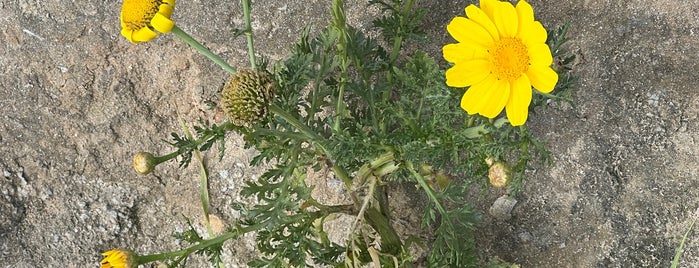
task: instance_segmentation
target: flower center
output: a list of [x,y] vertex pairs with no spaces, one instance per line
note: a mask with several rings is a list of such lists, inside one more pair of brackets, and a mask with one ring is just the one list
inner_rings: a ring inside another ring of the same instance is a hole
[[150,22],[158,11],[159,7],[162,3],[162,0],[124,0],[121,14],[122,20],[126,26],[131,30],[136,30],[144,28],[149,26]]
[[527,47],[522,43],[521,39],[513,37],[504,37],[495,43],[493,47],[489,50],[491,58],[492,71],[499,80],[513,81],[519,78],[523,73],[527,71],[530,64],[530,60]]

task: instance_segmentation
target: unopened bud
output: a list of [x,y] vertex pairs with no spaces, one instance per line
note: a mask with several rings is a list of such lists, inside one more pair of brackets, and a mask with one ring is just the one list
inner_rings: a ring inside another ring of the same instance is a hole
[[434,171],[431,165],[424,164],[420,167],[419,172],[423,176],[428,179],[429,186],[436,191],[442,191],[446,189],[452,180],[450,177],[445,174],[440,170]]
[[134,155],[133,162],[133,167],[136,172],[141,175],[146,175],[153,171],[155,167],[158,163],[156,157],[150,153],[146,152],[139,152]]

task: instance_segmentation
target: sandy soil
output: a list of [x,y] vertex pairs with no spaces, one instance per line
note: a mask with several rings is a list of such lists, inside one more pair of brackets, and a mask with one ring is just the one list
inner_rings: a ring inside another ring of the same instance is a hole
[[[169,235],[186,227],[183,215],[199,224],[198,178],[196,169],[179,170],[174,162],[159,166],[154,175],[138,176],[131,169],[131,156],[140,150],[166,154],[171,149],[160,140],[178,129],[177,116],[188,122],[214,117],[204,102],[214,98],[227,77],[226,73],[170,34],[135,46],[119,36],[118,15],[121,1],[3,0],[0,4],[0,165],[0,267],[97,267],[101,252],[113,247],[129,247],[146,254],[182,247]],[[580,80],[575,106],[549,107],[530,117],[529,127],[552,151],[553,165],[533,166],[510,219],[501,221],[486,214],[489,206],[504,193],[494,190],[474,199],[486,216],[477,237],[483,256],[494,256],[529,267],[667,267],[699,204],[699,118],[699,19],[696,1],[652,0],[609,1],[605,0],[531,0],[538,18],[548,27],[571,21],[571,49],[579,56],[574,71]],[[287,49],[305,26],[323,27],[328,19],[329,1],[264,1],[254,1],[253,24],[260,55],[276,60],[285,57]],[[247,49],[242,38],[233,40],[230,30],[243,24],[241,8],[237,1],[194,1],[180,1],[173,17],[180,26],[235,66],[247,66]],[[232,134],[227,141],[228,153],[220,163],[210,154],[213,212],[225,222],[236,217],[229,205],[243,179],[253,178],[261,173],[245,164],[255,152],[243,149],[242,139]],[[433,42],[420,46],[439,58],[441,45],[451,42],[443,27],[471,1],[423,0],[419,5],[432,9],[425,26]],[[254,245],[245,239],[227,244],[226,259],[232,268],[243,264],[254,252]],[[366,10],[364,1],[348,1],[349,23],[366,29],[377,10]],[[692,232],[682,259],[682,267],[699,267],[699,234]],[[207,267],[198,260],[192,260],[190,267]]]

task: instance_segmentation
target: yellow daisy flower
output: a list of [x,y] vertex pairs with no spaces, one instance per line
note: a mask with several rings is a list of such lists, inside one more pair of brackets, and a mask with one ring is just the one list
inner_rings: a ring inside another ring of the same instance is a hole
[[170,18],[175,6],[175,0],[124,0],[122,6],[120,20],[122,28],[121,33],[127,39],[133,43],[148,41],[154,38],[160,33],[167,33],[171,31],[176,24]]
[[532,98],[532,86],[541,93],[548,93],[553,90],[558,80],[558,74],[550,67],[553,61],[550,49],[546,44],[547,33],[542,24],[534,19],[533,9],[526,1],[520,0],[515,7],[510,3],[497,0],[480,0],[480,8],[471,4],[465,8],[466,17],[456,17],[447,25],[447,30],[458,43],[443,46],[443,57],[455,65],[446,71],[446,84],[452,87],[469,87],[461,99],[461,107],[470,114],[479,114],[489,118],[494,118],[506,107],[507,118],[513,126],[523,125],[527,120],[528,108]]
[[101,254],[105,257],[101,262],[101,268],[136,268],[138,265],[136,261],[136,257],[137,257],[133,251],[125,249],[113,249]]

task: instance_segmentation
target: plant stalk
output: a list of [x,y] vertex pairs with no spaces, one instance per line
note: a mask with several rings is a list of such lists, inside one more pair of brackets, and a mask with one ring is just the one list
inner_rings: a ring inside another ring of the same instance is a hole
[[157,254],[138,256],[137,261],[139,265],[155,261],[162,260],[173,259],[171,258],[186,256],[190,254],[217,244],[223,243],[229,239],[235,238],[242,234],[258,230],[264,226],[258,224],[249,226],[232,231],[230,231],[212,239],[204,240],[197,244],[193,246],[181,250]]
[[171,32],[202,54],[204,55],[217,64],[225,70],[232,74],[236,73],[236,69],[228,64],[222,59],[218,56],[213,53],[207,48],[194,39],[175,24]]
[[253,35],[252,31],[250,14],[251,12],[251,0],[241,0],[243,8],[244,19],[246,27],[245,34],[247,38],[247,42],[250,61],[252,69],[257,69],[256,65],[255,52],[253,42]]

